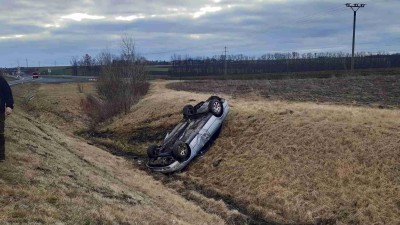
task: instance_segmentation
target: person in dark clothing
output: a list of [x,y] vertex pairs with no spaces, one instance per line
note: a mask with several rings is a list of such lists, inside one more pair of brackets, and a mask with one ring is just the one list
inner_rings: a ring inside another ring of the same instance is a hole
[[5,159],[5,139],[4,134],[5,122],[5,118],[6,116],[11,114],[12,112],[14,103],[11,89],[4,77],[0,75],[0,162],[4,161]]

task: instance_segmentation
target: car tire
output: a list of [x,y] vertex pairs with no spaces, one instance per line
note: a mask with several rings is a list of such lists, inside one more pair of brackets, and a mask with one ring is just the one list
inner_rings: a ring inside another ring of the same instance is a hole
[[207,101],[212,101],[210,100],[215,99],[219,100],[221,99],[217,96],[210,96]]
[[175,159],[180,162],[187,161],[185,160],[189,159],[191,152],[189,146],[185,143],[181,141],[177,141],[174,145],[172,151],[172,155],[174,158]]
[[183,115],[185,118],[189,117],[193,115],[195,110],[194,111],[194,107],[191,105],[188,105],[184,106],[184,107],[182,111]]
[[214,98],[210,100],[208,107],[209,107],[209,111],[215,116],[217,117],[221,117],[223,114],[223,107],[222,102],[218,99]]
[[154,159],[152,158],[157,158],[157,152],[158,146],[156,145],[150,145],[147,150],[147,154],[149,158]]

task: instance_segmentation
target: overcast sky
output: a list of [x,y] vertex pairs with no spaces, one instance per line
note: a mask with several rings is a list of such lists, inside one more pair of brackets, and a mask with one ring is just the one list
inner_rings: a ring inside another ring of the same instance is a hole
[[[126,33],[134,38],[138,52],[148,59],[169,60],[172,54],[196,56],[210,56],[222,54],[224,46],[227,46],[228,54],[242,54],[257,56],[267,53],[296,51],[301,52],[351,51],[353,12],[344,6],[345,2],[334,0],[315,1],[309,0],[199,0],[192,1],[142,0],[131,1],[127,0],[112,1],[108,0],[47,0],[39,1],[18,0],[8,1],[0,0],[0,66],[5,67],[16,66],[18,62],[25,67],[27,58],[29,66],[48,65],[68,65],[72,56],[81,56],[86,53],[94,56],[108,48],[112,53],[118,53],[121,36]],[[356,51],[376,51],[400,52],[400,0],[365,0],[366,7],[359,10],[357,14]]]

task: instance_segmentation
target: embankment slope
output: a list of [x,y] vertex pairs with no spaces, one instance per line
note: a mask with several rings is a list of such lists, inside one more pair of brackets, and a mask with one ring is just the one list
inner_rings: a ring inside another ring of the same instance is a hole
[[19,95],[18,90],[14,89],[16,96],[16,106],[15,113],[6,119],[7,162],[0,163],[0,224],[15,223],[26,224],[30,223],[51,224],[61,223],[70,224],[225,224],[221,218],[213,214],[207,213],[198,206],[186,200],[173,190],[164,187],[161,183],[137,168],[133,162],[113,155],[94,146],[79,138],[73,137],[51,124],[45,124],[31,114],[26,113],[19,107],[27,98],[33,100],[30,96]]

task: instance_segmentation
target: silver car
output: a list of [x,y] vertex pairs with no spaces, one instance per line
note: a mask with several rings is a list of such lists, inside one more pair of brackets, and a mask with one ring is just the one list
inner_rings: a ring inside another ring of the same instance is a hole
[[169,173],[181,170],[197,155],[203,150],[207,143],[217,135],[218,135],[222,125],[229,111],[229,107],[227,101],[217,96],[212,96],[204,102],[201,102],[194,106],[190,105],[186,105],[183,109],[183,119],[171,132],[167,134],[161,145],[153,145],[149,146],[147,152],[149,159],[147,165],[151,170],[165,173]]

